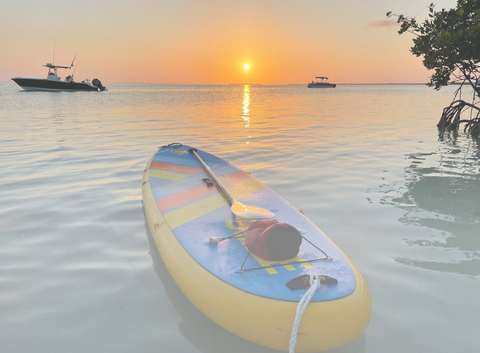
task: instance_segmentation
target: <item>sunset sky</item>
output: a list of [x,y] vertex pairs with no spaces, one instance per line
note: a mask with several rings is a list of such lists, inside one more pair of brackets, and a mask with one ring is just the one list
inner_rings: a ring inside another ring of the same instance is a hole
[[[46,77],[47,69],[41,66],[52,61],[55,42],[55,64],[68,66],[78,50],[78,64],[75,73],[76,80],[98,77],[104,82],[206,84],[258,83],[263,84],[304,84],[317,76],[329,76],[331,83],[396,83],[427,82],[429,74],[419,59],[410,54],[413,35],[407,33],[401,36],[397,35],[398,25],[393,19],[387,20],[384,13],[391,11],[424,19],[428,14],[427,5],[433,0],[147,0],[84,0],[80,1],[38,0],[0,0],[0,81],[7,82],[13,77]],[[455,7],[457,0],[437,0],[436,10]],[[244,64],[249,64],[249,70],[244,69]]]

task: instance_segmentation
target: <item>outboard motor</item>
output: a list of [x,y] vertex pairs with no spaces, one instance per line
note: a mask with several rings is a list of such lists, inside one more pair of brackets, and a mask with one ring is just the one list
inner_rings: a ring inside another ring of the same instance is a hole
[[92,84],[97,87],[100,91],[104,91],[108,89],[104,86],[102,84],[100,80],[96,78],[95,77],[92,81]]

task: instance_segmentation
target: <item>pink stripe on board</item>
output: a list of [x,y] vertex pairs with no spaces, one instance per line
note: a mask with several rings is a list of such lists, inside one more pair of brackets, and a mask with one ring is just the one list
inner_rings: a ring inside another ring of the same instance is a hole
[[174,164],[159,162],[153,162],[150,164],[150,168],[159,169],[169,170],[172,171],[185,173],[190,174],[197,174],[205,170],[202,168],[193,167],[185,166]]
[[[161,198],[156,201],[158,207],[161,212],[192,202],[219,191],[216,186],[208,186],[205,184],[168,196]],[[242,183],[253,178],[250,174],[243,171],[240,171],[219,179],[227,189]]]

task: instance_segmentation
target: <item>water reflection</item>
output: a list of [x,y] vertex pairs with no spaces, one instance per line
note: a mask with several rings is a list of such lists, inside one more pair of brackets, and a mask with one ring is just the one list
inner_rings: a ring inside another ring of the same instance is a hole
[[[246,352],[255,353],[274,353],[279,351],[260,346],[245,340],[234,335],[217,325],[197,309],[188,299],[178,287],[169,273],[157,249],[147,223],[145,223],[145,226],[150,248],[149,253],[152,258],[153,266],[157,274],[164,285],[166,294],[168,298],[183,319],[178,325],[179,332],[200,351],[206,353],[242,353]],[[342,347],[328,351],[334,353],[365,353],[366,349],[366,341],[365,334],[363,334],[354,341]]]
[[[243,103],[242,107],[243,113],[242,117],[245,122],[245,129],[249,129],[250,127],[250,88],[249,84],[244,86],[243,95]],[[250,143],[249,139],[252,137],[249,134],[249,130],[247,130],[247,139],[246,144]]]
[[259,346],[235,336],[222,328],[209,319],[192,304],[176,284],[170,275],[157,249],[147,223],[145,225],[150,248],[149,253],[152,258],[153,266],[157,274],[164,285],[166,294],[169,299],[182,318],[182,320],[178,325],[179,332],[201,352],[219,353],[232,352],[242,352],[269,353],[273,351]]
[[[415,255],[424,258],[396,257],[396,261],[406,265],[444,272],[458,273],[473,276],[480,275],[480,152],[478,141],[463,138],[457,140],[458,134],[442,134],[437,151],[428,153],[414,153],[406,156],[409,164],[404,171],[404,183],[397,185],[388,185],[380,187],[382,194],[381,202],[399,207],[407,211],[399,221],[410,226],[420,227],[423,229],[408,229],[407,245],[425,249]],[[410,253],[416,252],[414,248]]]

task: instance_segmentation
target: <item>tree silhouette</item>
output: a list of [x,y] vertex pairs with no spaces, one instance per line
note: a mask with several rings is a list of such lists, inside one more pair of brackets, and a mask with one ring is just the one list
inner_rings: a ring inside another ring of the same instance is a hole
[[[434,70],[427,85],[433,87],[437,90],[444,86],[454,83],[461,85],[456,91],[452,103],[444,109],[438,125],[440,129],[456,129],[465,122],[464,130],[474,137],[480,137],[480,108],[477,102],[480,97],[480,0],[458,0],[456,8],[448,10],[435,11],[433,3],[428,6],[429,13],[428,18],[424,22],[420,23],[414,18],[403,15],[397,15],[387,11],[386,17],[395,17],[400,25],[399,34],[407,32],[415,35],[411,52],[418,57],[423,56],[423,65],[430,70]],[[462,89],[465,85],[474,89],[470,104],[462,99]],[[469,119],[461,119],[461,115],[468,111],[470,115]],[[452,75],[456,81],[451,81]]]

